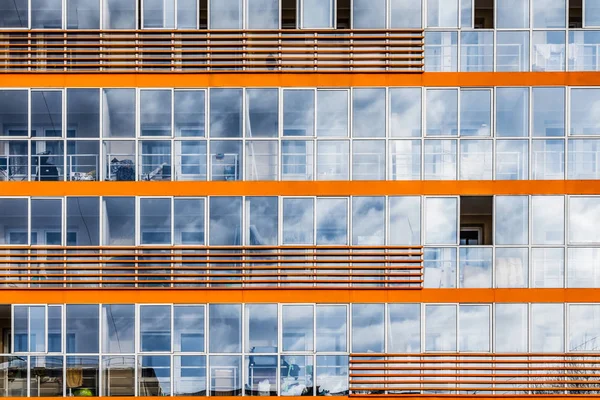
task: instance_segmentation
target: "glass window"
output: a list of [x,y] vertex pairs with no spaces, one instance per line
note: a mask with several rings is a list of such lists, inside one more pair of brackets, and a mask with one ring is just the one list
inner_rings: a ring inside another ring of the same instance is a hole
[[[315,100],[314,91],[309,89],[305,90],[287,90],[283,89],[283,136],[314,136]],[[324,3],[322,0],[314,0]]]
[[512,32],[498,31],[496,37],[496,71],[501,72],[510,72],[529,71],[530,64],[529,59],[530,50],[529,45],[529,33],[525,31]]
[[528,146],[529,142],[526,140],[496,140],[496,179],[501,180],[524,180],[529,178],[529,155]]
[[62,199],[31,199],[31,245],[59,246],[63,244],[62,231],[63,233],[62,222]]
[[[81,376],[81,387],[77,389],[73,389],[69,388],[69,394],[76,393],[83,393],[87,396],[92,396],[94,397],[99,395],[98,388],[100,380],[99,377],[99,356],[66,356],[66,371],[81,371],[81,375],[77,374],[76,376]],[[40,392],[42,392],[40,387]]]
[[490,307],[487,305],[459,305],[459,347],[460,351],[471,352],[488,352],[491,350],[490,321]]
[[103,376],[102,383],[102,393],[107,396],[115,395],[128,396],[135,396],[135,369],[136,367],[135,356],[117,356],[111,355],[102,357],[102,372]]
[[301,27],[305,29],[334,28],[335,0],[299,0],[302,22]]
[[317,90],[317,137],[348,137],[348,91],[344,90]]
[[457,351],[457,311],[455,305],[425,305],[425,351]]
[[98,197],[67,197],[67,245],[88,246],[99,246],[100,209]]
[[597,352],[600,338],[600,305],[582,304],[571,304],[569,307],[569,346],[568,351]]
[[[28,124],[28,90],[0,90],[0,136],[28,136],[27,130]],[[0,16],[0,25],[2,16]],[[0,15],[2,15],[1,10]]]
[[387,353],[419,353],[421,350],[421,304],[388,304],[387,327]]
[[460,0],[460,28],[473,28],[474,24],[473,23],[473,0]]
[[212,140],[210,143],[210,158],[209,158],[211,174],[211,180],[216,181],[232,181],[241,180],[243,176],[242,141],[220,141]]
[[386,0],[353,0],[352,9],[353,18],[352,27],[355,29],[386,29]]
[[183,140],[175,142],[175,180],[180,181],[205,181],[207,178],[207,141]]
[[278,141],[256,141],[246,141],[246,180],[269,181],[278,180]]
[[240,356],[210,356],[209,362],[210,368],[210,388],[211,386],[210,396],[228,396],[241,395],[242,385],[242,364]]
[[247,26],[248,29],[279,29],[280,23],[280,17],[279,0],[247,0],[246,4]]
[[207,369],[206,360],[206,356],[196,355],[184,355],[182,356],[174,356],[174,368],[173,391],[173,396],[185,396],[206,395],[207,389],[206,375]]
[[183,306],[174,306],[173,312],[174,314],[174,351],[189,352],[204,352],[204,306],[200,305],[190,306],[187,305]]
[[460,172],[459,176],[461,180],[492,180],[492,158],[493,160],[492,144],[492,140],[460,140]]
[[[29,145],[28,141],[24,140],[17,141],[12,140],[8,141],[0,141],[0,181],[18,181],[27,180],[30,170]],[[25,135],[27,135],[27,131],[26,129],[21,132]],[[2,123],[0,120],[0,126]]]
[[563,304],[531,304],[531,351],[535,353],[560,353],[564,351],[564,309]]
[[352,197],[352,245],[358,246],[377,245],[385,245],[385,224],[384,220],[385,208],[385,197]]
[[562,288],[565,284],[564,280],[565,266],[565,256],[563,248],[534,248],[532,251],[532,282],[531,286],[535,288]]
[[454,72],[458,71],[458,32],[425,32],[425,71],[430,72]]
[[527,304],[499,304],[495,304],[495,351],[501,353],[519,353],[528,351],[527,339],[528,333],[528,315]]
[[135,350],[135,305],[131,304],[103,304],[101,313],[102,323],[102,349],[103,353],[133,353]]
[[600,249],[596,248],[568,248],[567,273],[567,287],[574,288],[596,288],[600,287]]
[[176,90],[174,93],[174,110],[175,136],[184,137],[205,137],[205,91],[201,90]]
[[[97,180],[100,160],[99,151],[99,145],[98,141],[88,141],[79,140],[75,141],[67,141],[67,168],[66,179],[72,181],[92,181]],[[41,180],[45,179],[42,172],[41,176]]]
[[584,26],[588,27],[595,26],[600,26],[600,3],[596,0],[584,0],[584,11],[585,9],[584,18]]
[[30,0],[31,8],[31,29],[62,29],[62,17],[63,15],[62,0]]
[[600,242],[600,232],[596,226],[598,221],[600,221],[600,198],[596,197],[571,197],[569,200],[569,243],[595,243]]
[[317,245],[348,245],[348,204],[347,199],[323,198],[318,198],[317,202],[316,225],[317,223],[316,234]]
[[103,25],[105,29],[135,29],[136,25],[136,0],[103,0]]
[[532,244],[536,245],[541,244],[564,244],[564,196],[532,196]]
[[264,246],[269,245],[273,246],[278,244],[278,197],[246,197],[246,206],[245,208],[247,213],[246,244],[254,246],[257,245]]
[[15,199],[9,198],[0,198],[0,231],[4,233],[0,235],[0,244],[5,245],[25,245],[29,244],[29,237],[28,233],[29,227],[29,213],[28,198],[22,198]]
[[532,71],[565,71],[565,66],[566,53],[565,46],[565,31],[534,31],[532,37],[533,48],[532,49]]
[[316,352],[347,352],[347,307],[344,305],[316,305]]
[[533,136],[538,137],[547,137],[564,136],[565,107],[564,94],[564,88],[533,88]]
[[[32,356],[30,359],[30,377],[36,377],[36,379],[30,379],[30,396],[35,397],[47,396],[50,397],[63,397],[63,385],[59,384],[45,389],[42,395],[42,385],[38,387],[37,382],[38,379],[43,382],[61,382],[64,375],[63,360],[63,356]],[[21,395],[26,397],[26,394]],[[24,391],[26,388],[22,387]]]
[[281,161],[282,165],[281,172],[281,180],[302,180],[309,181],[313,179],[314,149],[313,141],[303,140],[283,140],[281,143],[281,150],[282,156]]
[[46,306],[14,306],[13,311],[14,343],[13,352],[46,352]]
[[495,201],[495,245],[509,245],[528,244],[528,212],[528,196],[496,196]]
[[347,356],[329,355],[319,355],[317,358],[316,378],[317,396],[348,396],[348,368],[349,364]]
[[242,329],[241,305],[237,304],[209,304],[209,351],[212,353],[235,353],[241,351]]
[[84,305],[70,304],[66,304],[66,353],[99,353],[99,308],[97,304]]
[[458,132],[458,91],[454,89],[428,89],[426,100],[426,123],[427,125],[426,136],[457,136]]
[[100,29],[100,0],[67,0],[66,4],[67,6],[67,29]]
[[425,140],[424,149],[424,180],[455,180],[457,175],[457,145],[456,140]]
[[12,1],[6,1],[0,2],[0,28],[28,28],[28,0],[18,0]]
[[352,151],[352,180],[385,180],[385,140],[357,140],[353,142]]
[[352,347],[351,351],[354,353],[384,353],[384,337],[385,333],[384,328],[384,304],[352,304]]
[[201,245],[205,244],[205,218],[204,199],[188,199],[174,198],[174,243],[178,245],[190,245],[194,244]]
[[457,198],[425,198],[425,243],[429,245],[444,244],[457,244],[457,223],[458,203]]
[[491,136],[491,91],[487,90],[461,90],[460,121],[460,136]]
[[283,198],[283,245],[314,244],[314,200],[310,198]]
[[529,271],[528,264],[528,250],[524,248],[496,248],[496,255],[495,267],[496,275],[496,287],[503,288],[524,288],[528,287],[528,276]]
[[[385,137],[386,131],[386,124],[385,119],[386,111],[386,89],[381,89],[366,88],[362,89],[353,89],[352,106],[353,116],[352,120],[353,126],[353,137]],[[373,0],[366,0],[372,3]]]
[[499,137],[525,137],[529,136],[529,88],[496,88],[496,135]]
[[164,351],[168,352],[171,351],[171,306],[165,305],[140,305],[140,350],[153,352]]
[[391,29],[400,28],[408,29],[411,28],[421,28],[422,24],[422,4],[421,0],[389,0],[389,8],[390,20],[389,24]]
[[421,180],[421,140],[389,140],[389,180]]
[[458,0],[427,0],[427,27],[458,27]]
[[[37,181],[62,181],[64,178],[64,140],[44,140],[42,141],[35,141],[31,142],[31,179]],[[21,154],[25,153],[23,148]]]
[[103,241],[104,245],[112,246],[119,245],[135,245],[135,197],[104,197],[103,200],[104,213],[103,228],[104,237]]
[[171,199],[167,198],[158,199],[154,198],[142,198],[140,201],[140,244],[171,244]]
[[600,140],[596,139],[570,139],[568,142],[568,179],[577,179],[594,180],[600,178],[600,148]]
[[277,304],[245,304],[245,339],[246,351],[250,353],[277,353],[278,349],[278,308]]
[[210,26],[211,29],[242,29],[242,0],[210,0],[209,8]]
[[548,139],[550,140],[534,140],[532,150],[532,171],[534,180],[564,180],[565,156],[564,146],[565,146],[564,140]]
[[389,197],[389,245],[415,245],[421,243],[421,197],[416,197],[401,196],[397,197]]
[[278,89],[246,89],[246,109],[247,115],[245,119],[246,129],[246,137],[271,137],[275,138],[278,137]]
[[139,160],[140,168],[138,169],[139,173],[139,179],[145,181],[160,181],[171,180],[171,142],[164,140],[145,140],[139,142]]
[[175,0],[143,0],[143,28],[175,28]]
[[242,244],[241,238],[242,232],[242,201],[240,197],[211,197],[209,201],[210,206],[209,215],[210,216],[209,227],[210,236],[209,243],[214,246],[233,245],[238,245]]
[[493,32],[475,32],[463,31],[461,34],[461,64],[460,71],[469,72],[478,72],[493,71]]
[[176,13],[177,13],[177,29],[197,29],[198,7],[197,0],[178,0]]
[[597,71],[600,67],[599,60],[595,57],[595,53],[590,50],[597,47],[600,43],[600,31],[579,30],[577,31],[569,31],[569,51],[570,51],[568,67],[570,71]]
[[421,88],[390,88],[389,92],[390,99],[389,112],[390,137],[421,137],[421,122],[422,118],[421,93]]
[[349,180],[349,141],[317,141],[317,180]]
[[566,10],[566,0],[532,0],[533,28],[565,28]]
[[457,285],[457,253],[456,248],[433,248],[429,247],[424,249],[424,287],[429,288],[455,288]]
[[282,355],[280,365],[280,396],[313,396],[313,377],[314,371],[313,360],[313,356],[291,355]]
[[210,137],[223,138],[242,137],[242,89],[210,89]]
[[313,351],[314,347],[313,343],[314,333],[314,313],[313,306],[309,305],[282,305],[282,329],[283,351]]
[[596,135],[600,134],[600,117],[596,115],[595,110],[600,103],[600,90],[596,89],[571,89],[570,105],[571,109],[569,135]]
[[38,137],[63,137],[63,132],[62,117],[63,113],[62,106],[62,91],[31,91],[31,136]]
[[497,28],[529,28],[529,0],[496,0],[497,20]]
[[171,119],[171,108],[172,94],[170,90],[140,90],[140,125],[141,123],[140,134],[143,136],[172,136]]
[[170,356],[146,356],[139,356],[138,363],[139,363],[138,392],[139,396],[171,396],[171,360]]
[[103,89],[103,137],[135,137],[135,117],[136,113],[135,98],[136,98],[135,89]]
[[461,247],[459,255],[460,260],[459,269],[459,284],[461,288],[488,288],[492,287],[492,248],[465,247]]

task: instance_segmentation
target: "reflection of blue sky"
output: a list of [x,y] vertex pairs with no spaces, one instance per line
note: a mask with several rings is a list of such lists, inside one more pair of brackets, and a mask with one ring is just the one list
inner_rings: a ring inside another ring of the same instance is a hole
[[385,116],[386,101],[385,98],[386,94],[385,89],[378,89],[367,88],[363,89],[354,89],[353,94],[353,137],[384,137],[386,125]]
[[382,197],[354,197],[352,200],[352,245],[383,245],[385,236],[384,205],[385,199]]
[[389,89],[390,101],[390,137],[421,137],[421,88],[393,88]]
[[211,89],[210,94],[210,137],[242,137],[242,89]]
[[357,353],[382,353],[384,350],[384,304],[352,304],[352,347],[351,351]]
[[241,244],[241,226],[242,222],[241,213],[242,201],[240,197],[212,197],[210,200],[210,236],[209,245],[237,245]]
[[314,216],[314,203],[313,199],[305,198],[287,198],[283,200],[283,244],[313,244]]
[[421,310],[421,304],[388,304],[388,343],[387,352],[392,353],[420,352],[421,322],[420,312]]
[[328,244],[334,244],[343,245],[348,244],[347,229],[347,209],[348,205],[346,199],[329,199],[321,198],[317,200],[317,244],[321,245]]
[[495,208],[496,216],[495,244],[505,245],[516,244],[528,244],[528,196],[497,196],[496,201]]
[[209,310],[209,351],[215,353],[232,353],[241,351],[242,324],[241,317],[241,305],[237,304],[211,304]]

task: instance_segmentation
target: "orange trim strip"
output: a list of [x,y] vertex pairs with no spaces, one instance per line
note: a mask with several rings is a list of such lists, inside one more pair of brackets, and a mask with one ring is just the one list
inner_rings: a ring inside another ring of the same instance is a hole
[[497,86],[600,86],[600,73],[594,72],[471,72],[443,73],[429,72],[418,74],[388,73],[279,73],[275,72],[265,73],[235,73],[225,74],[203,73],[185,74],[163,73],[126,74],[112,73],[108,74],[68,72],[69,73],[10,73],[0,74],[0,87],[35,87],[52,88],[75,87],[158,87],[191,88],[216,87],[361,87],[402,86],[449,87],[460,86],[464,87]]
[[166,288],[156,289],[149,288],[113,289],[75,289],[67,288],[45,289],[28,288],[20,289],[7,288],[0,290],[0,303],[29,304],[44,304],[65,303],[69,304],[104,303],[173,303],[177,304],[196,303],[304,303],[383,303],[387,302],[438,303],[578,303],[597,302],[600,297],[600,289],[441,289],[401,290],[376,288],[372,289],[288,289],[284,288],[264,289],[236,289],[218,288],[170,289]]
[[600,195],[600,181],[588,180],[559,181],[343,181],[273,182],[242,181],[234,182],[1,182],[1,196],[123,196],[127,195],[150,196],[243,196],[321,196],[370,195],[517,195],[536,194],[540,195],[561,194],[576,195],[581,194]]
[[[526,395],[518,395],[504,394],[495,396],[491,395],[455,395],[443,395],[437,394],[433,395],[423,394],[404,394],[400,397],[418,398],[425,397],[429,400],[443,400],[476,398],[478,400],[496,400],[500,398],[510,398],[514,400],[527,400],[532,397],[551,398],[554,400],[572,400],[574,396],[545,394],[534,395],[530,394]],[[350,396],[336,396],[336,400],[364,400],[373,399],[373,397],[380,397],[376,395],[354,395]],[[307,396],[284,396],[284,400],[306,400]],[[176,399],[183,400],[198,400],[200,397],[180,396],[175,396]],[[110,396],[110,400],[132,400],[132,397]],[[239,397],[229,396],[218,396],[219,400],[239,400]],[[148,400],[156,400],[156,397],[139,396],[133,399]],[[42,400],[56,400],[56,397],[35,397],[35,399]],[[581,395],[585,398],[597,398],[599,395]],[[382,395],[381,397],[396,397],[393,395]]]

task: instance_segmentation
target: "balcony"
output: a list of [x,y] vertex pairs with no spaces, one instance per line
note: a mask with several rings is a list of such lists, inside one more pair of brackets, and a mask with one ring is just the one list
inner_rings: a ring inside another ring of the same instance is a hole
[[126,30],[122,31],[80,30],[0,30],[0,72],[153,72],[316,72],[385,72],[421,73],[423,69],[423,30],[305,30],[242,31],[208,30]]
[[0,250],[0,289],[29,288],[195,288],[258,288],[269,289],[286,288],[372,288],[421,289],[423,281],[422,247],[388,246],[245,246],[124,246],[84,247],[36,246],[10,247],[2,246]]
[[597,366],[600,361],[600,353],[565,353],[557,354],[543,353],[539,354],[527,353],[502,354],[496,353],[414,353],[412,354],[351,354],[349,373],[350,394],[357,396],[373,395],[393,397],[423,395],[497,396],[556,395],[600,395],[600,377]]

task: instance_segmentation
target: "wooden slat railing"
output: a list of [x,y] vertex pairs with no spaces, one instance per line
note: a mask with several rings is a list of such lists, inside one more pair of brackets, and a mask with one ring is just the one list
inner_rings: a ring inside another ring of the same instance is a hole
[[5,72],[163,72],[278,72],[282,71],[303,72],[338,72],[342,71],[359,72],[423,72],[423,30],[284,30],[262,31],[186,30],[26,30],[0,30],[0,71]]
[[10,247],[0,246],[0,288],[98,287],[111,288],[127,287],[262,288],[304,288],[308,287],[325,288],[364,287],[410,289],[421,289],[423,280],[422,247],[386,246],[145,246],[60,247],[44,246]]
[[501,396],[512,395],[525,396],[554,395],[563,396],[600,395],[600,353],[572,353],[550,354],[517,353],[513,354],[485,353],[463,353],[431,354],[416,353],[412,354],[351,354],[349,373],[350,394],[357,396],[412,396],[419,395],[444,396]]

